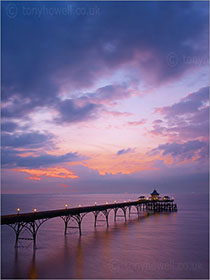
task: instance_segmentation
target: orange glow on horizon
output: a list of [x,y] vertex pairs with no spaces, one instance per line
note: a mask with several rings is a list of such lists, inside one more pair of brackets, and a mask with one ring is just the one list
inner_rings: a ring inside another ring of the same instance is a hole
[[32,175],[27,179],[38,181],[40,181],[42,176],[47,177],[58,178],[71,179],[75,179],[80,178],[71,171],[65,168],[61,167],[53,167],[51,168],[32,169],[23,168],[13,169],[13,171],[22,172],[26,173],[30,175]]
[[125,154],[119,156],[111,154],[107,154],[99,155],[100,154],[88,155],[91,159],[81,162],[69,162],[68,164],[72,166],[80,165],[85,166],[91,169],[97,170],[100,175],[113,174],[111,175],[123,174],[127,175],[132,173],[137,172],[148,170],[154,170],[159,168],[154,166],[157,160],[164,160],[164,164],[172,164],[173,160],[169,157],[164,157],[157,156],[149,157],[144,154],[136,153],[129,153]]
[[[97,170],[98,174],[104,176],[109,174],[111,175],[115,175],[119,174],[128,175],[138,172],[149,170],[157,170],[162,168],[162,164],[158,165],[158,161],[163,161],[163,165],[170,166],[174,164],[178,165],[182,165],[196,160],[198,157],[194,157],[193,159],[181,161],[176,161],[170,156],[155,155],[149,157],[145,154],[137,153],[131,153],[119,155],[113,154],[104,153],[103,155],[99,154],[95,154],[87,155],[90,159],[79,162],[80,161],[67,163],[71,166],[84,166],[88,168],[93,170]],[[40,181],[44,177],[58,178],[69,179],[75,179],[80,178],[74,172],[63,167],[59,167],[43,168],[37,169],[19,168],[13,169],[13,171],[26,173],[30,175],[27,179],[35,181]],[[60,184],[60,186],[65,188],[70,186],[66,184]]]

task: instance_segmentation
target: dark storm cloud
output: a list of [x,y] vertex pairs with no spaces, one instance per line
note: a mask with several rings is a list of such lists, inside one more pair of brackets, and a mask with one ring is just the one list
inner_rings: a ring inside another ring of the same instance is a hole
[[[76,89],[82,90],[96,83],[99,78],[111,75],[113,71],[123,66],[133,64],[139,77],[140,70],[144,79],[148,79],[154,83],[161,83],[178,77],[193,67],[199,66],[183,62],[183,57],[188,56],[203,59],[208,56],[208,2],[191,2],[187,3],[177,2],[121,2],[117,3],[113,2],[80,3],[72,2],[14,2],[17,8],[17,15],[14,19],[8,16],[7,3],[2,3],[2,98],[3,102],[13,99],[12,103],[2,110],[3,117],[12,118],[18,118],[25,117],[35,109],[44,106],[53,107],[60,102],[58,95],[61,89],[69,91]],[[74,8],[82,6],[88,8],[97,6],[100,10],[99,14],[82,16],[74,14],[69,16],[63,15],[58,16],[45,13],[38,16],[36,12],[27,17],[22,8],[43,8],[63,8],[70,4]],[[88,111],[92,114],[94,105],[88,104],[84,108],[84,117],[89,117]],[[73,120],[73,116],[65,113],[61,118]],[[170,54],[175,54],[176,60],[171,65]],[[113,98],[112,94],[106,94],[107,98]],[[78,114],[72,104],[72,112]],[[57,108],[64,106],[62,102]],[[76,116],[76,120],[81,119]]]
[[204,160],[208,159],[208,143],[197,140],[193,140],[195,141],[189,141],[181,144],[177,143],[168,143],[160,145],[148,153],[151,155],[159,153],[162,153],[162,155],[171,155],[175,160],[184,161],[185,159],[189,160],[196,156],[198,156],[198,160]]

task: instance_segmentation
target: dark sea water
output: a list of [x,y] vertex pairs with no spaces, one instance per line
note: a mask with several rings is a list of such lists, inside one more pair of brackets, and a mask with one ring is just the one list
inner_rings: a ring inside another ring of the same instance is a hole
[[[208,203],[208,195],[200,195],[191,194],[174,196],[178,206],[178,212],[150,215],[143,214],[139,219],[134,213],[125,223],[123,217],[119,217],[115,224],[112,211],[109,217],[110,227],[106,228],[106,222],[100,221],[94,229],[94,216],[90,213],[84,217],[82,225],[82,234],[80,238],[77,229],[69,229],[69,233],[64,237],[64,221],[60,218],[55,218],[47,221],[40,227],[37,237],[37,249],[33,250],[32,241],[20,241],[18,249],[14,248],[15,235],[12,229],[6,225],[1,227],[2,240],[1,261],[2,278],[21,278],[25,279],[42,278],[56,279],[75,278],[82,278],[91,279],[108,278],[159,279],[209,279],[209,261],[208,254],[209,248]],[[107,201],[111,203],[115,200],[120,201],[137,199],[138,194],[127,195],[129,194],[71,195],[2,195],[2,214],[10,214],[15,213],[17,208],[21,207],[21,212],[31,212],[34,207],[38,210],[62,209],[66,202],[73,207],[80,205],[91,205],[95,202],[103,204]],[[104,219],[103,215],[99,219]]]

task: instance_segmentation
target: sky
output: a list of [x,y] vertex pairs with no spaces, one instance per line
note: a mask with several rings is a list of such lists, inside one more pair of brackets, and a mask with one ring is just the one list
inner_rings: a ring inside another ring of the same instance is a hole
[[208,2],[194,2],[6,2],[2,2],[2,42],[1,55],[2,69],[1,86],[2,96],[1,113],[2,193],[79,193],[149,193],[156,187],[159,192],[171,194],[182,193],[208,193],[209,123],[209,11]]

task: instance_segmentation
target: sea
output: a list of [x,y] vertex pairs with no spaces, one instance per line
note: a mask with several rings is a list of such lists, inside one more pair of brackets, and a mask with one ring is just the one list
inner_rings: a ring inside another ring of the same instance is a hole
[[[6,225],[1,226],[1,279],[8,279],[209,279],[209,199],[208,194],[178,194],[174,196],[178,208],[177,212],[149,214],[142,212],[139,218],[134,207],[126,222],[119,209],[116,223],[112,210],[109,216],[109,228],[107,226],[102,213],[98,218],[97,228],[94,227],[94,216],[91,212],[82,219],[82,235],[79,236],[78,228],[69,228],[67,234],[64,236],[64,221],[59,217],[51,219],[42,224],[37,235],[37,248],[33,250],[33,242],[29,240],[20,240],[17,248],[14,247],[15,241],[15,234],[12,228]],[[113,203],[113,201],[122,202],[129,199],[136,200],[139,194],[87,194],[83,195],[61,194],[47,194],[1,195],[1,201],[2,215],[16,213],[16,209],[20,208],[21,213],[32,212],[35,207],[39,211],[48,210],[63,209],[67,203],[69,208],[76,207],[80,204],[84,206],[98,204]]]

